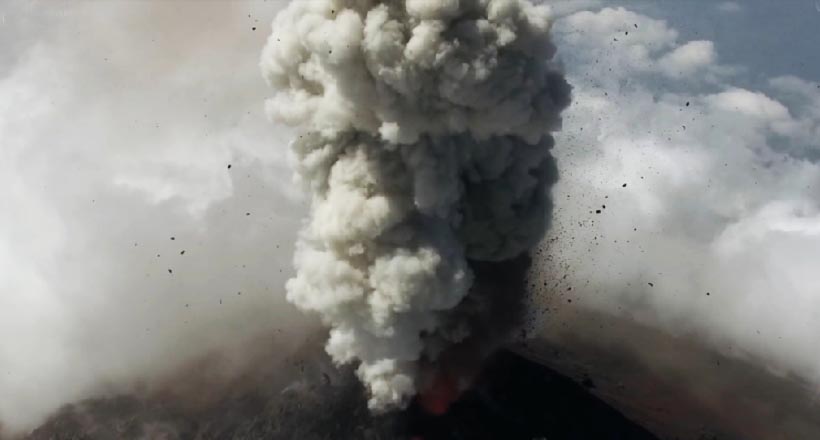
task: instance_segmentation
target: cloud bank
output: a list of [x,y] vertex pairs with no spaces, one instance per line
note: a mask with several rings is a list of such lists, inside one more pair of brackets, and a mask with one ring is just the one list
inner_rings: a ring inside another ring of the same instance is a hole
[[557,24],[555,33],[575,91],[575,103],[566,114],[564,131],[558,136],[556,154],[563,174],[554,194],[558,208],[549,253],[560,263],[543,268],[567,276],[565,283],[575,304],[638,320],[677,334],[689,334],[710,342],[721,351],[761,362],[775,371],[792,373],[819,383],[820,359],[813,349],[820,330],[820,281],[815,270],[820,259],[820,112],[820,84],[793,76],[772,77],[751,88],[738,67],[720,64],[717,45],[709,41],[680,41],[677,31],[665,22],[621,8],[606,8],[596,12],[585,11],[571,14]]
[[0,75],[0,273],[0,424],[10,431],[31,426],[60,405],[93,394],[122,391],[153,378],[213,349],[225,351],[234,364],[242,364],[242,342],[259,334],[278,334],[285,350],[287,338],[308,322],[283,300],[283,285],[290,272],[289,253],[303,206],[292,190],[285,160],[285,131],[268,126],[259,97],[266,91],[255,62],[265,36],[251,28],[270,18],[251,4],[119,3],[89,2],[51,7],[21,6],[5,16],[21,36],[4,53],[9,62]]

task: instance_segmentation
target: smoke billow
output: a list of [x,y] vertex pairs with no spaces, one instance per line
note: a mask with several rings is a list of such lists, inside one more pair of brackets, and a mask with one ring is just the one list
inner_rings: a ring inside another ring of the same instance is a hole
[[357,374],[370,392],[369,408],[380,411],[403,406],[417,392],[421,364],[429,364],[473,333],[476,320],[491,302],[467,297],[469,292],[486,290],[474,284],[483,277],[477,270],[492,270],[492,262],[516,261],[542,238],[552,208],[547,190],[557,180],[550,133],[560,128],[560,112],[569,104],[570,88],[552,61],[555,50],[549,35],[551,22],[548,9],[523,0],[408,0],[404,1],[324,0],[292,3],[276,17],[261,60],[262,73],[277,92],[266,104],[273,119],[302,129],[293,146],[298,176],[312,194],[309,220],[304,223],[294,257],[297,273],[287,284],[287,298],[303,310],[317,313],[332,330],[325,349],[337,363],[358,363]]

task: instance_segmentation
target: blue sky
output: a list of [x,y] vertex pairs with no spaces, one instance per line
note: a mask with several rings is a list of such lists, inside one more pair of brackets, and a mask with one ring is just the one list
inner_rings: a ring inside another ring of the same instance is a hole
[[622,6],[669,22],[685,40],[710,40],[719,44],[722,62],[748,68],[747,75],[740,80],[759,84],[767,77],[786,74],[799,75],[809,78],[820,78],[820,62],[813,54],[820,45],[820,33],[816,30],[820,22],[820,6],[814,0],[786,0],[782,1],[764,0],[727,1],[707,0],[632,0],[622,1],[566,2],[569,8],[584,7]]
[[788,74],[803,76],[807,78],[820,78],[820,62],[812,55],[820,46],[820,32],[816,31],[820,23],[820,7],[812,0],[787,0],[783,1],[757,0],[726,2],[703,0],[688,0],[680,1],[667,0],[646,2],[614,2],[656,17],[665,17],[681,34],[684,39],[705,39],[717,42],[720,46],[723,62],[747,67],[750,79],[759,82],[762,77]]

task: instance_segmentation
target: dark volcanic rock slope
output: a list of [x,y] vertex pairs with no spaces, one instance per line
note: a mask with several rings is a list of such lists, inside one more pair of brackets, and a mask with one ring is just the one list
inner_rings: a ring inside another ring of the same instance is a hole
[[654,439],[650,433],[626,419],[618,412],[587,392],[584,386],[509,351],[502,351],[491,358],[471,389],[444,416],[434,417],[426,414],[414,405],[405,412],[379,417],[371,416],[366,408],[363,390],[349,371],[334,377],[317,369],[302,373],[302,377],[283,388],[262,384],[228,396],[205,407],[190,408],[163,397],[143,398],[128,396],[89,400],[66,407],[25,438],[32,440],[57,439],[65,440],[150,439],[269,439],[277,440],[412,439],[436,440],[451,439],[494,439],[515,440],[550,439]]

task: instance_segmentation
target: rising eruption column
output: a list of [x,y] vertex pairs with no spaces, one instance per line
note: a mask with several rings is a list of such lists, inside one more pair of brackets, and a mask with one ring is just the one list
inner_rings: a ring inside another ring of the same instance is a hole
[[287,284],[287,299],[300,309],[317,314],[330,329],[326,350],[337,364],[356,363],[357,375],[369,391],[369,408],[378,412],[404,407],[417,392],[424,374],[452,352],[488,349],[499,338],[490,318],[499,302],[520,300],[497,283],[481,281],[495,277],[481,273],[525,255],[544,235],[552,211],[549,190],[558,177],[551,151],[554,141],[550,134],[561,127],[560,113],[570,102],[570,87],[555,64],[548,8],[521,0],[295,0],[276,16],[261,59],[262,74],[276,92],[265,104],[271,119],[300,129],[292,145],[298,179],[310,194],[310,211],[300,233],[294,258],[296,274]]

